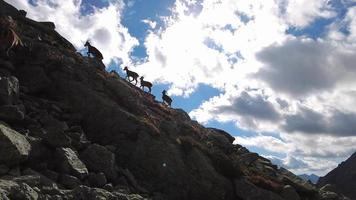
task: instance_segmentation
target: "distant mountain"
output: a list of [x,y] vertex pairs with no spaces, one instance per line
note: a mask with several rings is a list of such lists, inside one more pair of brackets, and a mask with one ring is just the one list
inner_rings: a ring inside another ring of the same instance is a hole
[[297,176],[299,176],[299,177],[307,181],[309,180],[313,183],[316,184],[318,181],[320,177],[314,174],[309,174],[311,175],[306,174],[302,174]]
[[335,186],[336,191],[342,193],[352,199],[356,199],[356,154],[355,152],[352,156],[345,161],[338,165],[335,169],[330,172],[325,176],[320,178],[318,182],[318,186],[323,186],[327,184],[331,184]]

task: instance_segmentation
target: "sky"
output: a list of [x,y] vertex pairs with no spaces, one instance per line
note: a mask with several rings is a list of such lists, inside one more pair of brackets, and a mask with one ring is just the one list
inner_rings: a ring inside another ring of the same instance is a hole
[[121,76],[125,76],[122,69],[126,66],[144,76],[146,80],[154,83],[153,92],[157,99],[161,101],[161,91],[165,88],[173,99],[173,107],[184,109],[194,119],[206,126],[219,128],[227,131],[236,138],[235,142],[270,159],[275,163],[288,169],[297,174],[308,173],[324,175],[356,151],[356,0],[162,0],[4,0],[16,7],[27,11],[30,18],[41,21],[55,21],[57,31],[74,44],[79,52],[86,52],[83,45],[88,38],[103,54],[107,70],[117,70]]

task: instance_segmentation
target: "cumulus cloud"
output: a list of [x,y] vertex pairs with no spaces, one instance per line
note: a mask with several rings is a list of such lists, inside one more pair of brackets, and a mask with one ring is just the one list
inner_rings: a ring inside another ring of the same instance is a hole
[[121,22],[122,15],[121,14],[125,6],[122,1],[110,1],[109,6],[99,9],[95,7],[93,12],[89,14],[85,14],[81,12],[82,0],[71,0],[65,1],[55,0],[51,1],[45,0],[37,0],[34,6],[27,1],[21,0],[10,0],[9,3],[20,9],[26,10],[30,18],[41,21],[53,21],[56,25],[56,30],[73,44],[78,50],[83,49],[85,41],[89,39],[93,45],[97,47],[104,55],[104,63],[108,64],[113,60],[118,62],[122,62],[127,65],[131,64],[130,54],[132,50],[138,43],[137,39],[130,35],[126,27],[123,26]]
[[268,47],[257,53],[257,58],[265,65],[256,75],[256,77],[266,82],[275,91],[287,93],[295,97],[298,97],[322,92],[326,90],[332,90],[338,83],[353,82],[353,78],[356,73],[356,66],[353,64],[356,62],[355,49],[348,49],[343,46],[334,45],[332,42],[326,41],[316,41],[309,39],[291,39],[280,45],[273,45]]

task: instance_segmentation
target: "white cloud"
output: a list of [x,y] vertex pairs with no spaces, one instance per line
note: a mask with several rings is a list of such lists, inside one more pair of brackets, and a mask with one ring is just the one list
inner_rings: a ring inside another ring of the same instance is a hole
[[121,24],[121,15],[124,5],[122,1],[112,1],[108,7],[99,9],[95,8],[93,13],[85,15],[81,13],[82,0],[70,0],[66,1],[54,0],[50,1],[44,0],[40,0],[36,1],[36,7],[23,0],[11,0],[10,3],[19,9],[22,9],[27,11],[30,18],[40,21],[53,21],[56,25],[56,30],[67,39],[78,49],[83,49],[86,40],[90,39],[93,45],[97,47],[103,54],[104,58],[104,63],[108,64],[112,59],[116,60],[121,59],[124,64],[131,64],[130,53],[134,46],[138,45],[138,41],[128,33],[128,29]]

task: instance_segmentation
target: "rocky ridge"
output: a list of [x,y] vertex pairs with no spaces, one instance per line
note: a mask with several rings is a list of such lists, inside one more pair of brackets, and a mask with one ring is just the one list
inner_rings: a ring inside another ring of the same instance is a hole
[[352,199],[356,199],[356,153],[352,155],[345,161],[340,164],[333,170],[323,177],[319,178],[318,185],[321,187],[328,187],[335,192],[342,193],[346,195]]
[[0,199],[22,200],[57,200],[61,199],[92,200],[106,199],[121,200],[147,199],[162,200],[200,200],[234,200],[346,200],[347,198],[325,188],[321,189],[284,169],[272,164],[269,160],[258,155],[237,144],[233,144],[234,138],[224,131],[204,127],[194,121],[182,110],[169,108],[157,101],[153,96],[142,91],[116,75],[109,74],[102,63],[93,58],[84,57],[66,40],[55,31],[55,24],[48,22],[37,22],[25,17],[25,13],[0,0],[0,11],[2,15],[11,16],[17,25],[15,30],[26,46],[14,49],[8,58],[2,48],[0,54]]

